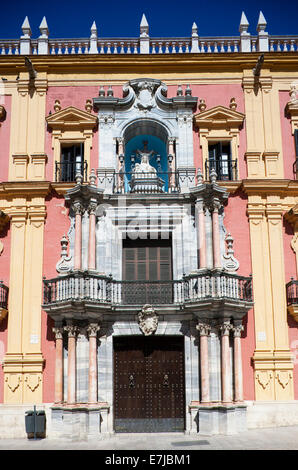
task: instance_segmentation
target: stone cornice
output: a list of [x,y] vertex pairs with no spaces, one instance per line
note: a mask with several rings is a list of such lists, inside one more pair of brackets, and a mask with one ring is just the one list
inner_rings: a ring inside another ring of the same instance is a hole
[[[213,54],[195,54],[191,53],[183,54],[145,54],[135,55],[105,54],[59,55],[59,58],[55,55],[32,55],[28,56],[32,61],[37,72],[42,72],[53,73],[57,71],[61,71],[71,73],[71,67],[75,68],[76,72],[85,71],[90,71],[92,74],[99,67],[103,67],[105,71],[112,70],[130,69],[135,72],[137,65],[140,71],[145,68],[151,71],[156,68],[156,72],[160,72],[163,68],[175,70],[177,73],[177,68],[186,69],[190,67],[195,71],[197,66],[197,71],[209,71],[211,66],[215,71],[219,69],[230,69],[234,71],[241,71],[245,69],[252,69],[259,57],[259,52],[249,54],[245,53],[229,54],[230,53]],[[277,70],[279,71],[284,69],[297,70],[298,58],[298,52],[286,52],[264,52],[267,68],[272,71]],[[14,76],[19,72],[27,72],[24,63],[24,59],[22,55],[5,55],[0,57],[0,64],[3,75],[8,74],[13,74]]]
[[272,194],[282,196],[282,197],[289,196],[298,196],[298,180],[278,179],[263,179],[247,179],[242,181],[241,187],[247,195],[268,195]]
[[44,182],[40,181],[31,181],[17,182],[11,181],[13,182],[4,182],[0,183],[0,197],[45,197],[50,191],[51,187],[51,183],[46,181]]

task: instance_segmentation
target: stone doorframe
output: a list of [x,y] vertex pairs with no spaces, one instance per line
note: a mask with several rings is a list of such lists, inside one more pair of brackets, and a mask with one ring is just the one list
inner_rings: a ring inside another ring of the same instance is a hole
[[[172,321],[160,318],[155,335],[167,336],[184,335],[185,399],[185,407],[186,413],[185,420],[186,432],[197,432],[196,427],[196,423],[191,421],[192,419],[189,409],[190,403],[199,399],[199,356],[197,342],[197,332],[195,326],[195,322],[191,320],[179,319]],[[109,433],[113,433],[113,417],[114,413],[113,404],[114,399],[113,392],[114,373],[113,368],[113,337],[116,336],[142,335],[138,322],[129,320],[123,321],[116,319],[116,322],[103,322],[102,327],[103,336],[99,337],[98,360],[98,400],[107,402],[111,408],[108,416],[107,429]]]

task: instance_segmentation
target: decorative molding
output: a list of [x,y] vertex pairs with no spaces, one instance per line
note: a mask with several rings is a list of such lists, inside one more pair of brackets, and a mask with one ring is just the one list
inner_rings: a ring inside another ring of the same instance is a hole
[[40,375],[41,374],[33,374],[29,373],[24,375],[24,383],[26,383],[28,388],[33,392],[39,387],[40,383],[42,383],[42,379]]
[[272,371],[264,370],[260,371],[259,369],[256,374],[256,379],[258,383],[262,388],[264,390],[268,387],[271,382],[273,378],[273,373]]
[[56,267],[56,271],[61,274],[66,273],[70,271],[72,267],[72,255],[68,256],[67,248],[68,244],[68,240],[66,236],[64,235],[60,241],[61,245],[61,257],[59,261],[57,262]]
[[225,239],[227,246],[227,250],[225,254],[223,254],[223,267],[226,271],[231,272],[236,272],[239,268],[239,264],[238,260],[234,257],[234,253],[233,244],[234,240],[230,233],[228,233],[225,238]]

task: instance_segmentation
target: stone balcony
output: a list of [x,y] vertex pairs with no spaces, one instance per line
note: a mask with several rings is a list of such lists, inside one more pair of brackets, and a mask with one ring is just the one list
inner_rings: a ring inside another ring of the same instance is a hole
[[101,319],[103,314],[138,312],[146,304],[153,305],[157,311],[161,310],[166,314],[189,312],[204,318],[232,317],[239,320],[253,306],[251,277],[245,277],[225,272],[224,270],[209,270],[205,269],[179,280],[157,281],[130,281],[116,280],[109,276],[105,276],[86,271],[75,271],[48,280],[44,279],[44,296],[43,309],[56,321],[68,320]]

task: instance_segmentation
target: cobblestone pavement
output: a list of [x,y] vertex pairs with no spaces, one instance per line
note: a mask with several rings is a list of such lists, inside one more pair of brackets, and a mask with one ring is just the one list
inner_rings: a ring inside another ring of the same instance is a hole
[[298,450],[298,426],[269,428],[250,430],[235,435],[227,436],[222,435],[206,436],[200,434],[194,435],[189,435],[181,433],[141,434],[116,434],[96,440],[82,440],[78,441],[62,439],[57,440],[47,439],[0,439],[0,450],[7,450],[103,450],[107,451],[136,450],[162,450],[179,451],[183,450],[187,451],[200,450]]

